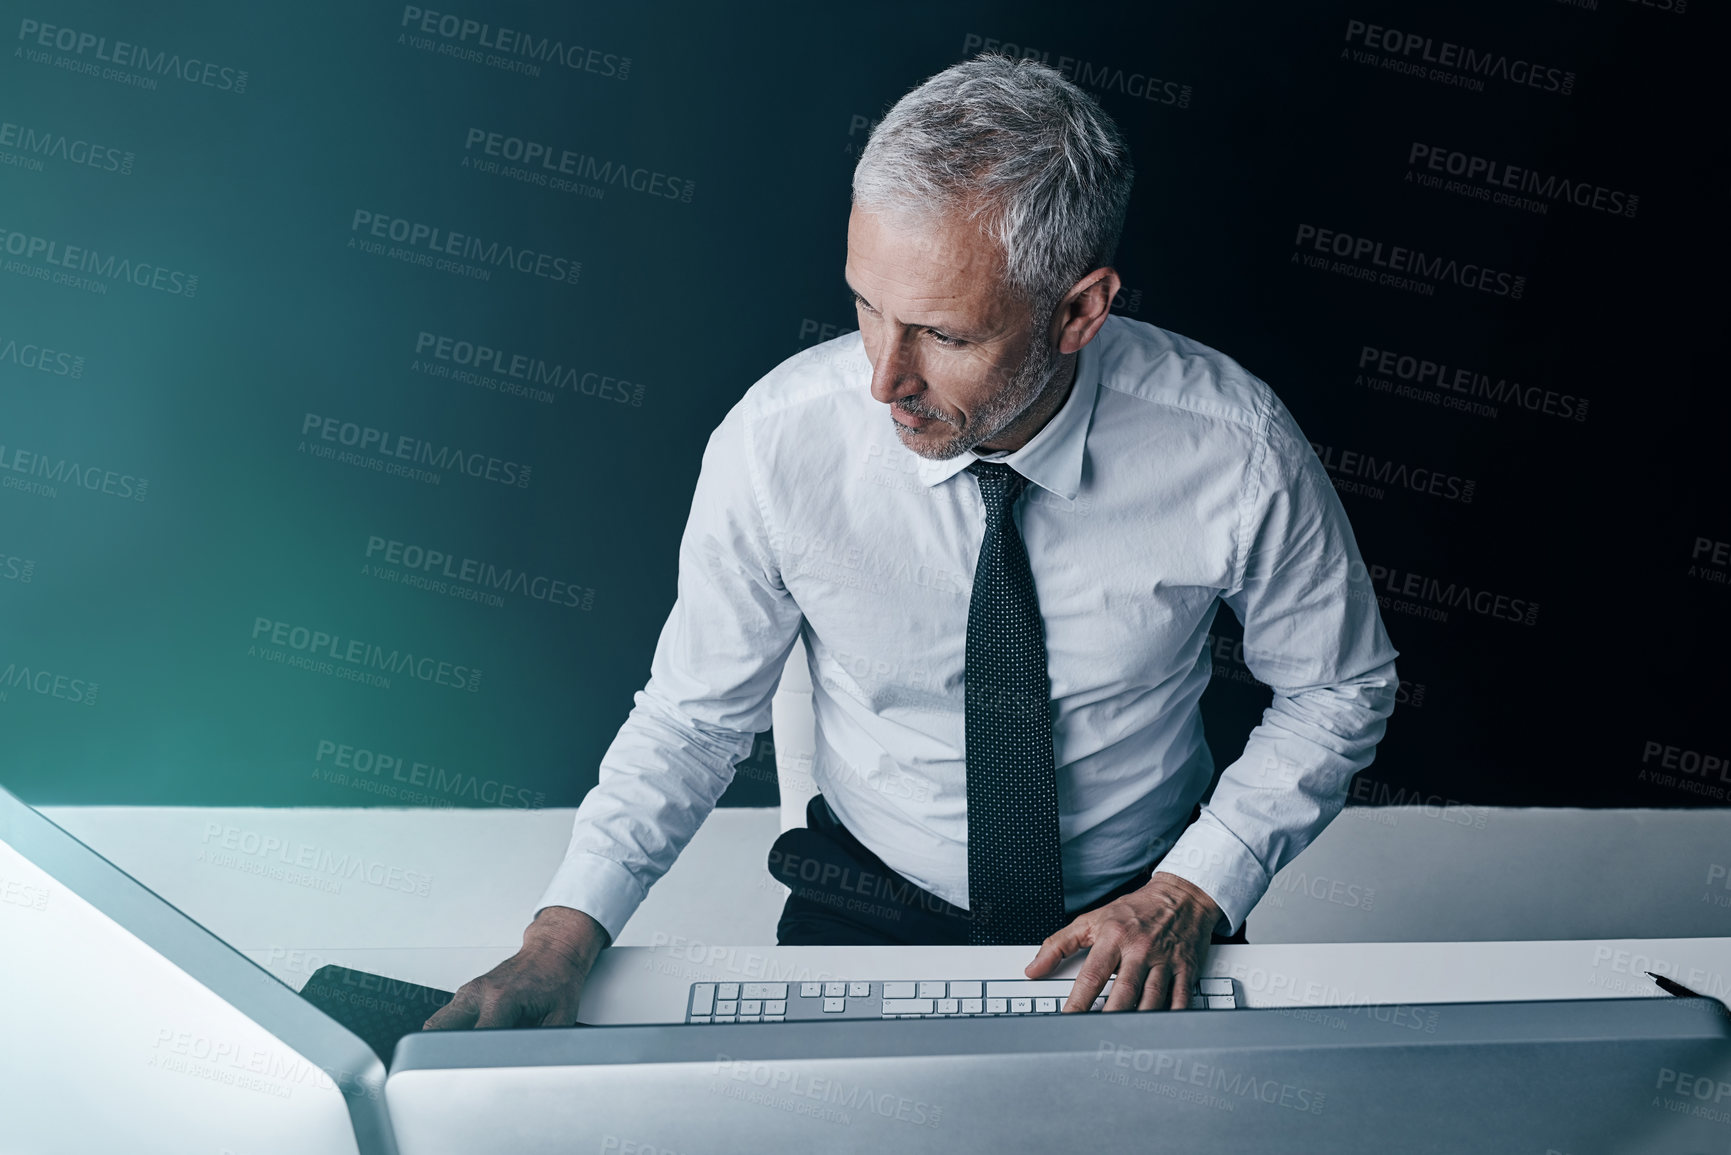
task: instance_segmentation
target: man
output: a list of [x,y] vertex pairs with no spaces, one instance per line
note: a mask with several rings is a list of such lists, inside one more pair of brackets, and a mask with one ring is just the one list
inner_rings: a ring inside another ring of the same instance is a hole
[[[1115,973],[1105,1011],[1183,1007],[1208,944],[1236,931],[1271,880],[1340,810],[1352,775],[1370,763],[1395,699],[1395,659],[1342,507],[1304,436],[1269,387],[1219,352],[1153,326],[1108,315],[1121,281],[1112,267],[1133,175],[1125,142],[1094,101],[1047,66],[988,55],[943,71],[903,97],[876,128],[856,168],[845,277],[856,298],[860,330],[792,357],[753,386],[710,437],[681,547],[678,598],[657,645],[651,675],[578,812],[570,848],[515,956],[462,988],[429,1027],[569,1025],[592,963],[697,830],[770,717],[770,702],[796,635],[810,652],[817,737],[809,826],[778,839],[770,868],[793,887],[777,935],[781,942],[1037,942],[1027,975],[1038,978],[1084,946],[1090,952],[1063,1010],[1085,1012]],[[1273,703],[1201,808],[1214,769],[1196,705],[1212,671],[1205,638],[1221,599],[1243,620],[1248,667],[1275,690]],[[850,903],[803,883],[812,857],[872,902]]]

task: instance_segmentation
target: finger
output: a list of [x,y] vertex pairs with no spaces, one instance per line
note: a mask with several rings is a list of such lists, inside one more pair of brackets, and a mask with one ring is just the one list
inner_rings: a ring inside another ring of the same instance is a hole
[[1138,1010],[1167,1009],[1171,996],[1172,970],[1168,960],[1158,959],[1151,963],[1138,1004]]
[[475,1025],[476,1029],[508,1028],[517,1026],[522,1007],[516,992],[494,987],[483,993]]
[[1172,969],[1172,989],[1170,999],[1170,1009],[1186,1009],[1191,1006],[1190,991],[1194,983],[1193,968],[1184,960],[1175,960]]
[[1108,1012],[1132,1010],[1137,1007],[1148,971],[1148,964],[1146,955],[1127,952],[1119,963],[1117,976],[1103,1009]]
[[465,984],[453,997],[451,1001],[428,1018],[423,1024],[422,1030],[467,1029],[473,1027],[478,1010],[478,1003],[470,985]]
[[1044,940],[1035,957],[1025,969],[1025,975],[1030,978],[1038,978],[1047,973],[1065,958],[1087,945],[1091,921],[1083,915]]
[[1088,959],[1079,972],[1063,1007],[1063,1012],[1070,1013],[1088,1011],[1118,966],[1118,952],[1116,947],[1109,944],[1099,944],[1091,949]]
[[554,1009],[549,1012],[538,1021],[537,1026],[566,1027],[576,1025],[577,1003],[575,999],[561,997],[555,1003]]

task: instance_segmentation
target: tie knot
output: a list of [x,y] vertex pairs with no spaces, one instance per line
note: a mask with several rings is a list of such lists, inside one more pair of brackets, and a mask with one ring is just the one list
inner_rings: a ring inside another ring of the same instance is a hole
[[1012,506],[1027,483],[1028,479],[1006,464],[977,460],[966,468],[975,476],[988,510],[994,513],[1000,513]]

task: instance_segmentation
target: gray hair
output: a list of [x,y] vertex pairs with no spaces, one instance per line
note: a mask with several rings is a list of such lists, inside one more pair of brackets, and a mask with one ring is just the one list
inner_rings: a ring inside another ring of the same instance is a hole
[[853,173],[853,204],[925,217],[962,211],[1002,248],[1009,287],[1033,307],[1037,318],[1046,313],[1087,272],[1112,262],[1121,235],[1134,174],[1128,146],[1110,116],[1088,95],[1054,69],[1035,60],[985,53],[932,76],[898,100],[871,134]]

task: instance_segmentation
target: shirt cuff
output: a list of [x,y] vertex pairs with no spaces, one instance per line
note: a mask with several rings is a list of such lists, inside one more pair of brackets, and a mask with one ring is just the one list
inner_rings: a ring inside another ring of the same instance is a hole
[[1223,933],[1228,936],[1236,934],[1249,912],[1266,892],[1271,880],[1262,865],[1252,853],[1205,809],[1199,819],[1188,827],[1171,849],[1155,866],[1154,873],[1164,872],[1186,880],[1204,891],[1222,911],[1227,927]]
[[535,913],[549,906],[569,907],[589,915],[609,933],[609,944],[617,941],[624,926],[646,896],[646,891],[625,867],[613,860],[588,852],[575,852],[568,855],[558,868],[535,908]]

